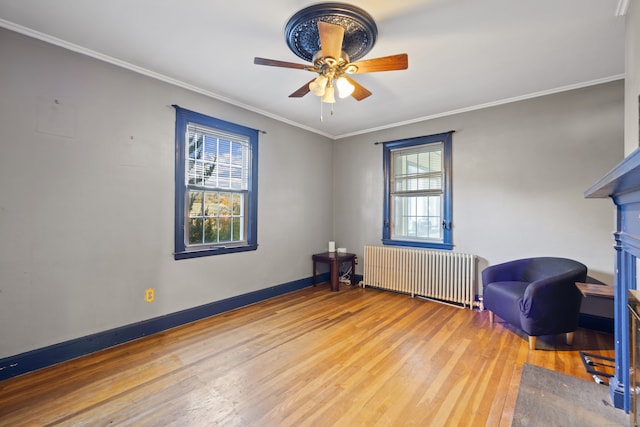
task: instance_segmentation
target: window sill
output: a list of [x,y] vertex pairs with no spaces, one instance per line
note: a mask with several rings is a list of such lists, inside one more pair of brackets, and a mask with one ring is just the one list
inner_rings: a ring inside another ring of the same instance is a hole
[[178,252],[174,253],[174,259],[177,260],[195,258],[225,254],[232,253],[251,251],[257,250],[258,246],[257,244],[253,245],[249,245],[230,247],[219,247],[209,248],[201,250],[193,250]]
[[431,249],[450,250],[454,249],[452,244],[427,242],[409,241],[397,240],[386,239],[382,239],[382,245],[402,246],[420,248]]

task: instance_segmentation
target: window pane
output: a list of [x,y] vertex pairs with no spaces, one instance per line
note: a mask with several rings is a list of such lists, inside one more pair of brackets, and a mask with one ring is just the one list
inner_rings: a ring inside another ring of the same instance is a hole
[[396,214],[394,217],[392,235],[397,237],[408,236],[409,234],[408,218],[404,215]]
[[219,220],[219,242],[227,242],[231,241],[231,217],[220,217]]
[[189,223],[189,244],[201,244],[203,241],[203,218],[198,218],[196,219],[191,219]]
[[431,153],[429,152],[421,152],[418,154],[417,171],[419,173],[431,172],[430,171],[430,161]]
[[406,225],[406,232],[405,236],[413,238],[414,237],[416,237],[417,233],[417,222],[415,217],[413,216],[408,216],[403,219]]
[[201,158],[203,142],[203,135],[191,134],[189,136],[188,154],[187,157],[189,159],[199,159]]
[[219,142],[219,154],[220,154],[218,174],[218,188],[228,189],[232,187],[230,187],[230,171],[231,145],[231,141],[220,139]]
[[441,172],[442,170],[442,151],[433,151],[429,153],[429,171],[434,172]]
[[434,239],[441,240],[443,237],[443,233],[442,222],[440,218],[434,217],[429,217],[429,231],[428,236],[430,239]]
[[233,241],[237,241],[242,240],[242,234],[243,236],[241,225],[242,227],[242,223],[241,218],[236,217],[234,218],[233,219],[233,232],[232,239]]
[[219,139],[218,146],[219,144],[219,150],[220,162],[223,163],[229,164],[230,163],[231,155],[231,145],[232,145],[231,141],[224,139]]
[[229,165],[223,164],[219,164],[218,170],[217,175],[218,173],[218,178],[217,187],[223,189],[230,189],[230,169]]
[[243,148],[242,144],[238,143],[233,143],[232,146],[231,159],[231,163],[234,165],[240,166],[244,166],[244,161]]
[[216,170],[217,164],[210,162],[202,162],[201,168],[202,170],[202,176],[201,184],[207,187],[211,187],[216,188]]
[[189,191],[189,217],[198,217],[202,216],[203,202],[203,192]]
[[218,234],[218,224],[216,218],[207,218],[204,222],[205,229],[204,230],[204,243],[217,243],[218,239],[217,232]]
[[232,215],[235,216],[240,216],[242,211],[241,206],[242,196],[239,194],[234,194],[233,196],[233,200]]
[[421,196],[423,197],[416,197],[416,216],[420,217],[424,217],[429,215],[429,200],[432,198],[427,196],[427,197]]
[[398,154],[394,156],[393,165],[394,176],[396,179],[401,176],[403,176],[406,172],[405,173],[406,169],[405,163],[406,157]]
[[416,223],[417,221],[417,230],[416,237],[424,239],[426,239],[430,237],[429,232],[430,227],[429,229],[430,224],[429,223],[429,219],[425,217],[418,217]]
[[211,162],[215,163],[217,160],[217,138],[210,136],[206,136],[204,139],[204,146],[202,155],[202,159],[206,162]]
[[392,199],[392,203],[391,208],[393,213],[392,236],[398,238],[422,239],[429,240],[442,238],[442,219],[441,202],[442,196],[409,196],[395,195]]
[[231,166],[230,171],[230,184],[229,188],[236,190],[241,190],[243,183],[243,168],[238,166]]
[[220,193],[219,210],[219,216],[231,216],[232,194],[228,193]]
[[429,201],[428,206],[428,215],[432,217],[436,217],[440,218],[442,215],[442,205],[441,203],[442,197],[429,197],[428,200]]
[[410,232],[409,217],[411,209],[410,206],[410,197],[397,196],[393,198],[393,204],[392,209],[394,214],[393,216],[394,220],[393,221],[393,234],[400,236],[407,236]]
[[195,164],[195,160],[189,160],[187,164],[187,175],[186,173],[187,179],[187,183],[193,185],[197,184],[196,183]]
[[406,170],[403,172],[406,174],[416,174],[418,171],[417,164],[418,158],[418,154],[416,153],[411,153],[413,154],[408,154],[406,157]]
[[204,216],[212,217],[218,215],[218,210],[219,196],[217,192],[207,192],[205,195]]

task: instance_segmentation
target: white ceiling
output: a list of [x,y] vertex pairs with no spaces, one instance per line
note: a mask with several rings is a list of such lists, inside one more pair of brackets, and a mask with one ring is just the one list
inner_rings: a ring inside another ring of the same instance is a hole
[[307,71],[253,65],[254,56],[303,63],[288,48],[284,39],[284,26],[292,14],[316,1],[294,0],[54,0],[0,0],[0,25],[206,94],[335,139],[397,125],[622,78],[624,71],[624,17],[618,15],[626,0],[355,0],[349,2],[367,11],[377,21],[378,42],[363,60],[405,52],[409,57],[409,70],[355,75],[355,79],[374,94],[359,103],[353,99],[337,100],[333,117],[325,105],[324,122],[320,122],[320,102],[312,93],[298,100],[287,96],[315,76]]

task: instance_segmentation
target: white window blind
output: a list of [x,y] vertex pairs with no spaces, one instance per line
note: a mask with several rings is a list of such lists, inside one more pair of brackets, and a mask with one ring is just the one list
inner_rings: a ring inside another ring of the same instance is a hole
[[443,147],[441,143],[427,145],[392,151],[392,181],[391,190],[392,194],[415,192],[442,192],[443,182],[443,155],[442,151]]
[[249,140],[245,137],[189,123],[187,127],[187,140],[185,157],[186,161],[186,172],[185,177],[187,185],[212,189],[217,189],[247,191],[249,179]]

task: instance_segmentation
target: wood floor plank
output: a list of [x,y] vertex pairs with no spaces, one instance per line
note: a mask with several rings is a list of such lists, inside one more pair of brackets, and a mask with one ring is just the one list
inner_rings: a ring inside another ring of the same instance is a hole
[[545,349],[530,351],[525,336],[500,321],[490,325],[487,312],[472,311],[376,289],[342,286],[340,292],[330,292],[327,284],[322,284],[183,326],[35,372],[0,382],[0,426],[115,426],[205,426],[214,425],[237,426],[404,426],[469,425],[510,426],[523,364],[530,363],[591,381],[579,358],[578,350],[613,357],[613,335],[583,329],[578,330],[573,347],[567,346],[563,337],[542,337],[538,342]]

